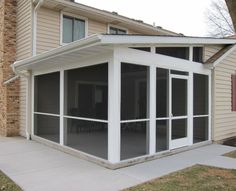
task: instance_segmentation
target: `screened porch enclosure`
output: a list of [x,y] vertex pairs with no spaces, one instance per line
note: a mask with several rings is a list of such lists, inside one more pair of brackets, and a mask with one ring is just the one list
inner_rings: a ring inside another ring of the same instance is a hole
[[78,63],[77,67],[58,69],[45,73],[33,74],[33,81],[33,135],[87,154],[92,157],[99,158],[114,163],[134,158],[152,155],[201,142],[210,140],[210,70],[202,68],[202,64],[149,52],[127,48],[118,48],[110,56],[104,57],[103,62],[96,62],[96,58],[89,60],[82,66]]

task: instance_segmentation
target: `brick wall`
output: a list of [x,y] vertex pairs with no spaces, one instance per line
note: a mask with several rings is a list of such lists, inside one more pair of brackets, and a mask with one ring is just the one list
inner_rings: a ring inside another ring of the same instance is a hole
[[4,85],[3,82],[14,76],[14,74],[10,66],[15,60],[16,54],[16,8],[17,0],[0,0],[0,135],[7,136],[14,136],[19,134],[19,81],[17,80],[7,85]]

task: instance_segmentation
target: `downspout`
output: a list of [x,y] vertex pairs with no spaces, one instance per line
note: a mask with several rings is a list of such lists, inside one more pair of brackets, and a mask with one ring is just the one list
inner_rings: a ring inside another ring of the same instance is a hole
[[[32,56],[35,56],[36,54],[37,33],[37,12],[42,5],[43,5],[44,1],[45,0],[31,0],[31,3],[36,5],[33,10],[32,13],[32,27],[33,25],[32,32]],[[2,83],[5,85],[7,85],[12,82],[19,78],[21,76],[27,78],[29,88],[28,86],[27,90],[31,92],[26,93],[29,94],[26,96],[29,103],[27,104],[27,112],[28,110],[31,104],[31,99],[29,95],[32,92],[30,91],[31,87],[30,73],[29,71],[26,71],[22,73],[17,72],[13,64],[12,66],[11,64],[12,69],[15,74],[16,75],[4,82]],[[27,139],[31,139],[31,130],[29,129],[30,125],[27,119],[26,129],[26,133]],[[28,112],[27,113],[27,117],[29,115]]]
[[36,51],[37,35],[37,13],[40,7],[43,5],[44,1],[45,0],[35,0],[31,3],[35,4],[33,3],[37,3],[36,4],[33,10],[33,15],[32,24],[33,28],[32,33],[32,56],[35,56],[36,55]]

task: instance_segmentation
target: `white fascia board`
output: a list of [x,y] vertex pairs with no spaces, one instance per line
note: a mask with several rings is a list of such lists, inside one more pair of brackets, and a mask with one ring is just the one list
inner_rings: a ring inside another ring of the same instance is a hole
[[144,44],[148,45],[159,44],[174,44],[197,45],[203,45],[210,44],[214,45],[219,44],[235,44],[236,40],[232,39],[224,39],[197,37],[188,37],[160,36],[155,36],[135,35],[102,35],[101,38],[101,42],[104,44],[121,44],[119,45],[126,44],[130,44],[128,45],[137,44]]
[[50,51],[37,55],[23,60],[14,62],[11,66],[13,69],[13,71],[18,72],[18,69],[25,66],[32,65],[36,63],[53,57],[69,53],[69,52],[78,50],[79,49],[89,46],[93,46],[99,44],[101,40],[101,36],[99,35],[93,35],[84,39],[73,42],[68,44],[64,46],[59,47]]

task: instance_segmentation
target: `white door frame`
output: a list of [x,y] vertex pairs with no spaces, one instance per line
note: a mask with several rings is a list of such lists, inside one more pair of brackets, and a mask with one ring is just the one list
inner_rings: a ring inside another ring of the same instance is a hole
[[[188,76],[182,75],[171,74],[171,70],[169,70],[170,74],[169,72],[169,148],[170,150],[182,147],[189,145],[190,137],[190,131],[191,125],[189,121],[189,106],[188,108],[190,97],[189,99],[191,89],[190,89],[189,85],[190,81],[189,78],[190,78],[188,74]],[[172,111],[172,81],[173,79],[177,79],[186,80],[187,82],[187,114],[184,116],[173,116]],[[187,123],[187,136],[183,138],[172,140],[172,121],[179,119],[186,119]]]

